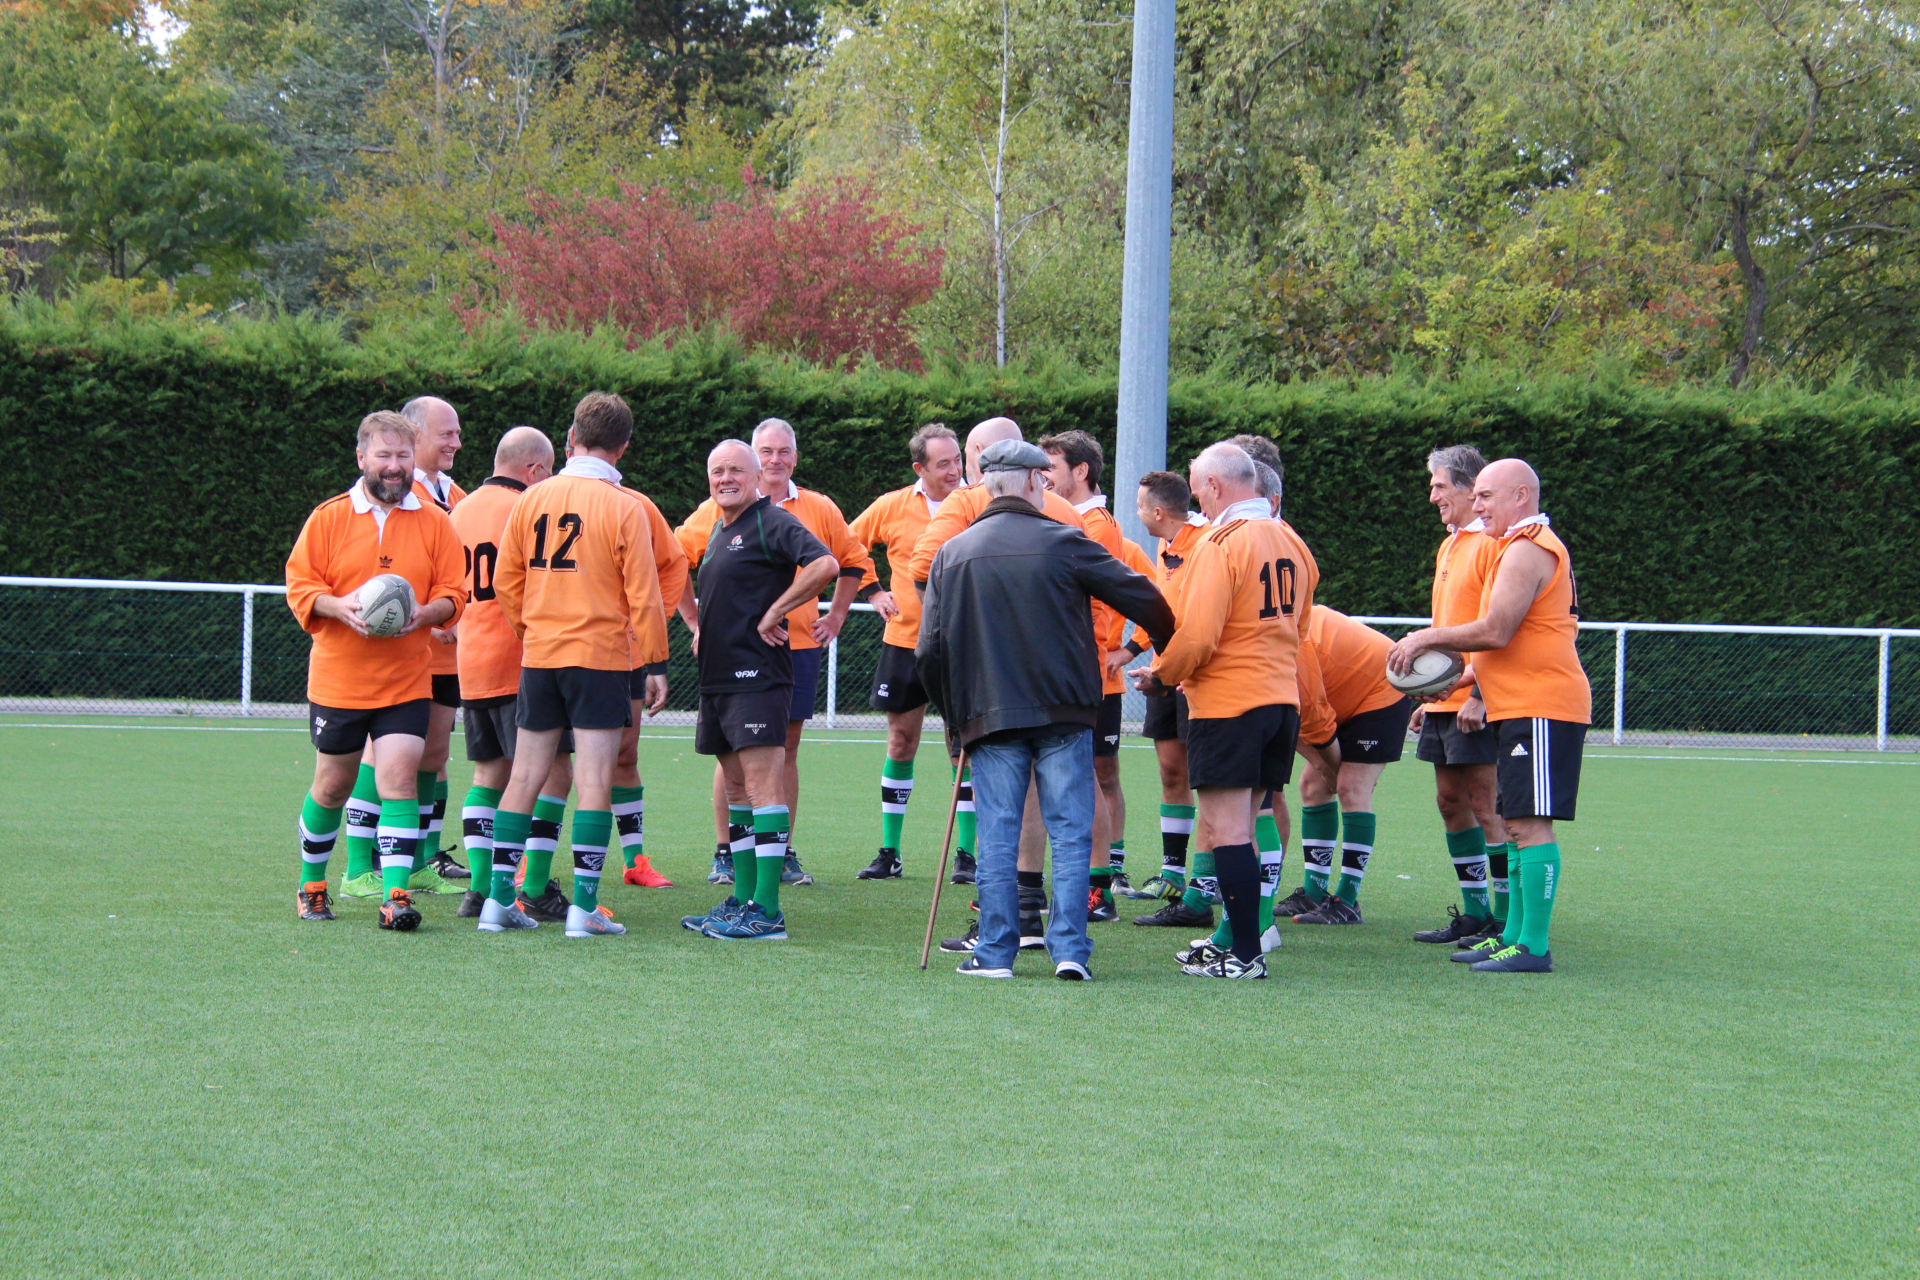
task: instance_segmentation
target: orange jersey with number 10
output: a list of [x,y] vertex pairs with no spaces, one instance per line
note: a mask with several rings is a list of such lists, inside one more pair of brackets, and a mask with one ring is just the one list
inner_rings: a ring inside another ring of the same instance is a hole
[[1273,519],[1244,519],[1208,531],[1196,543],[1185,566],[1176,633],[1152,668],[1163,684],[1184,686],[1192,718],[1216,719],[1237,716],[1264,705],[1300,705],[1296,668],[1302,627],[1310,621],[1318,571],[1303,542],[1285,525]]
[[507,518],[526,488],[517,482],[495,477],[483,483],[451,512],[449,519],[462,544],[465,558],[468,604],[460,624],[461,641],[457,653],[462,697],[469,700],[513,695],[518,692],[521,663],[521,643],[499,606],[495,589],[500,544]]
[[1548,526],[1544,515],[1517,522],[1499,542],[1496,555],[1488,570],[1481,603],[1481,617],[1485,614],[1502,561],[1518,540],[1526,539],[1555,556],[1554,571],[1545,588],[1537,595],[1507,647],[1474,653],[1475,678],[1490,720],[1541,718],[1584,724],[1591,723],[1591,688],[1577,653],[1578,615],[1577,593],[1567,548]]
[[610,481],[565,471],[529,489],[513,507],[503,533],[495,589],[503,612],[523,641],[522,665],[535,668],[579,667],[621,672],[667,659],[667,633],[648,523],[639,504]]

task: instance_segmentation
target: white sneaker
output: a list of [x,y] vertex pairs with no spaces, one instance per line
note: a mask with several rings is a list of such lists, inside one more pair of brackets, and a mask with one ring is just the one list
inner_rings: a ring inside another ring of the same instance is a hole
[[613,921],[610,910],[603,906],[587,912],[574,904],[569,906],[565,926],[564,936],[571,938],[581,938],[610,935],[622,935],[627,931],[624,926]]
[[1061,980],[1078,981],[1092,981],[1093,977],[1086,965],[1073,961],[1063,961],[1056,965],[1056,978]]
[[478,931],[497,932],[538,928],[538,922],[512,904],[502,905],[490,897],[483,904],[477,927]]

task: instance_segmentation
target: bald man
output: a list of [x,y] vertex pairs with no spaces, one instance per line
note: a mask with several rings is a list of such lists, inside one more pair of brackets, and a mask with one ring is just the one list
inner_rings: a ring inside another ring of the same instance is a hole
[[1388,667],[1403,674],[1424,649],[1446,649],[1474,654],[1460,683],[1472,685],[1485,705],[1488,726],[1497,733],[1496,776],[1499,813],[1517,850],[1508,869],[1513,885],[1504,929],[1451,957],[1486,973],[1552,973],[1549,928],[1561,863],[1553,822],[1574,820],[1584,736],[1591,719],[1591,689],[1577,653],[1577,594],[1568,551],[1540,509],[1540,480],[1531,467],[1517,458],[1489,463],[1474,480],[1472,509],[1497,545],[1485,578],[1479,619],[1467,624],[1422,628],[1401,639],[1389,652]]

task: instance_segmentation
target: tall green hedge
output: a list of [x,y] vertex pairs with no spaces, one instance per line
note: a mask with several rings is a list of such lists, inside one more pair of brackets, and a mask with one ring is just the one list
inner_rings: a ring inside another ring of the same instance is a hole
[[[911,480],[903,440],[927,419],[964,427],[995,412],[1015,416],[1031,435],[1077,426],[1113,441],[1114,378],[1060,370],[935,369],[921,375],[872,371],[850,375],[744,355],[720,342],[626,351],[606,341],[499,329],[470,338],[444,329],[345,338],[329,325],[299,318],[226,326],[35,307],[0,308],[0,443],[12,461],[0,478],[0,573],[273,582],[306,512],[352,481],[351,433],[363,413],[430,392],[460,408],[467,434],[455,475],[469,487],[485,475],[499,433],[522,422],[560,432],[583,391],[616,388],[634,403],[640,427],[628,471],[677,520],[705,494],[701,463],[710,444],[776,414],[800,429],[803,482],[831,493],[851,515],[878,493]],[[1654,389],[1610,379],[1521,382],[1487,373],[1439,384],[1411,378],[1248,387],[1201,379],[1176,382],[1170,395],[1170,456],[1177,464],[1209,441],[1243,430],[1272,435],[1287,458],[1287,510],[1322,562],[1322,598],[1357,613],[1424,613],[1439,524],[1425,498],[1424,454],[1456,440],[1529,459],[1543,475],[1545,507],[1573,549],[1585,616],[1596,619],[1913,626],[1920,617],[1920,399],[1895,390]]]

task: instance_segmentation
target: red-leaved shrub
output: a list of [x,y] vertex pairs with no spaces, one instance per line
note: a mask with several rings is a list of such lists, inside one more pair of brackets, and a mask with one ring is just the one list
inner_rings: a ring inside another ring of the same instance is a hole
[[[872,190],[848,181],[790,191],[783,200],[749,173],[745,197],[702,208],[680,201],[664,188],[650,190],[623,184],[620,197],[567,204],[544,192],[531,195],[532,221],[522,226],[494,220],[497,246],[478,251],[497,271],[499,297],[530,319],[587,331],[610,324],[628,335],[630,345],[659,333],[725,323],[750,345],[791,352],[823,365],[852,364],[865,352],[887,366],[917,368],[920,357],[905,315],[939,286],[944,256],[939,249],[919,250],[910,241],[919,228],[875,207]],[[471,329],[489,314],[483,299],[455,308]]]

